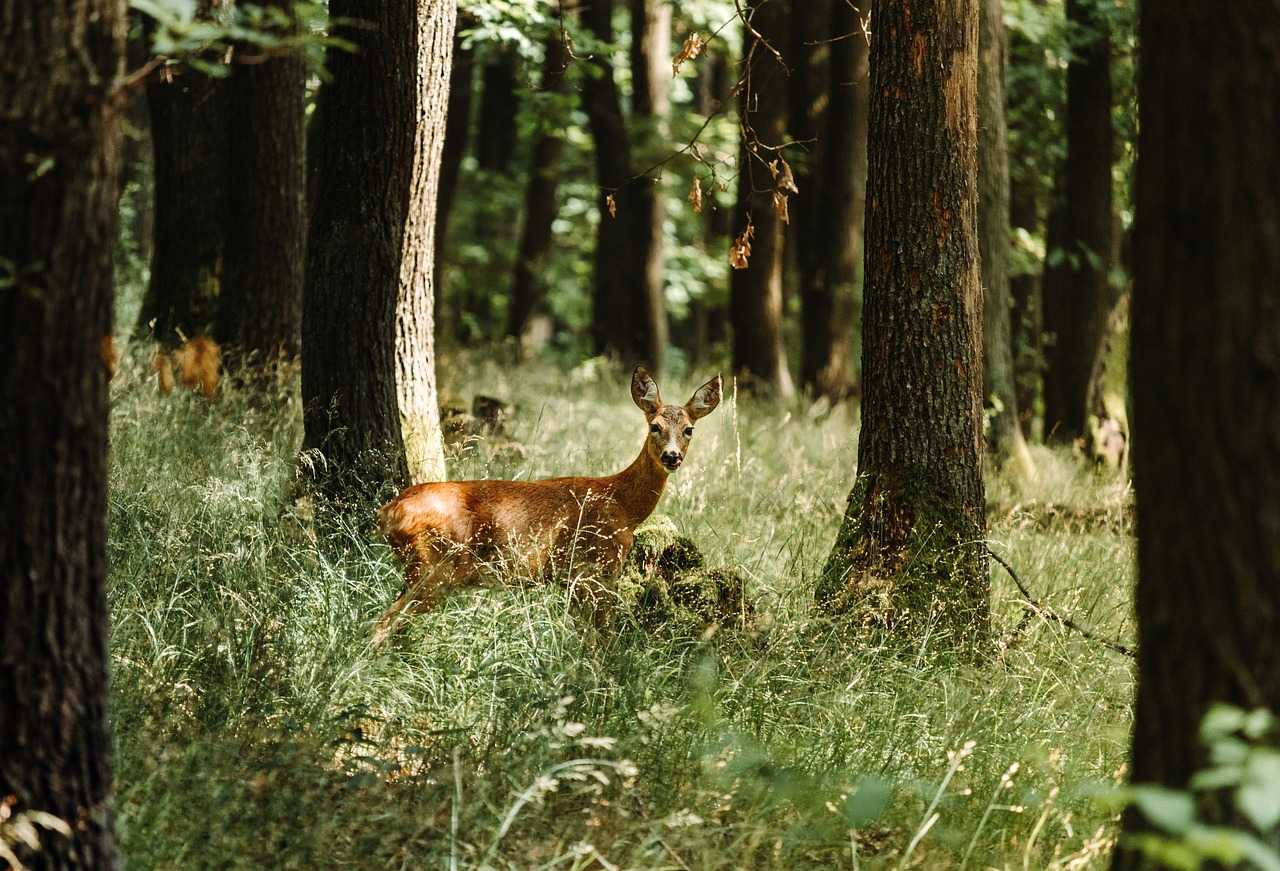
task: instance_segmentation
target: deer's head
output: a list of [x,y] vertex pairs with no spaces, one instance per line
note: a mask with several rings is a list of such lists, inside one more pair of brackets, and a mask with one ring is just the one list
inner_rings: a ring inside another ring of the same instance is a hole
[[632,375],[631,390],[633,401],[645,414],[649,429],[646,448],[651,458],[668,472],[675,472],[682,463],[693,435],[696,421],[710,413],[718,406],[721,396],[721,379],[718,375],[697,389],[685,405],[669,405],[662,402],[657,384],[644,367],[638,365]]

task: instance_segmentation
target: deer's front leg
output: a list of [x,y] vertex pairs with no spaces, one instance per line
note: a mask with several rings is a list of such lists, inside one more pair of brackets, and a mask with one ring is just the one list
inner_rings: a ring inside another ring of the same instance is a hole
[[464,547],[440,542],[430,542],[414,547],[407,556],[406,579],[403,591],[391,606],[386,609],[376,622],[371,642],[376,648],[397,628],[405,617],[411,614],[428,612],[449,590],[465,584],[475,575],[476,567],[471,555]]

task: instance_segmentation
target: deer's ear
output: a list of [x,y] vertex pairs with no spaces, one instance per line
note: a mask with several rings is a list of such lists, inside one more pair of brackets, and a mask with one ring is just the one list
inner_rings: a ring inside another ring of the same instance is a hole
[[696,420],[709,414],[718,406],[721,398],[721,376],[717,375],[696,390],[686,406],[687,411],[692,419]]
[[661,404],[661,400],[658,387],[654,380],[643,366],[637,366],[633,373],[631,383],[631,393],[634,403],[649,416],[655,415]]

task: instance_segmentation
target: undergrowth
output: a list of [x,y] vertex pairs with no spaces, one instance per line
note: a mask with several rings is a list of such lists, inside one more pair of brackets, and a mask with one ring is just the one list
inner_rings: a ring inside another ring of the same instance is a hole
[[[212,405],[192,394],[158,395],[141,351],[124,360],[113,384],[110,525],[113,698],[118,823],[130,867],[744,868],[1103,868],[1117,824],[1090,796],[1122,773],[1130,721],[1131,663],[1027,610],[1013,583],[993,564],[992,609],[998,647],[985,663],[952,657],[937,635],[908,650],[889,637],[822,619],[812,607],[814,583],[838,526],[853,475],[856,427],[847,410],[754,404],[728,390],[720,410],[699,425],[686,466],[674,475],[659,508],[701,551],[709,568],[726,567],[744,578],[761,634],[599,631],[575,615],[563,589],[504,584],[455,595],[376,652],[368,645],[371,620],[400,592],[400,571],[369,523],[354,523],[340,548],[317,548],[294,481],[301,426],[296,381],[287,378],[265,399],[226,389]],[[1037,449],[1038,480],[988,479],[992,544],[1046,603],[1117,639],[1129,641],[1133,555],[1128,487],[1061,454]],[[451,447],[451,478],[533,477],[616,472],[635,456],[645,431],[619,371],[586,365],[571,373],[453,358],[440,369],[447,400],[483,392],[512,402],[507,438],[471,439]],[[668,399],[684,398],[692,379],[662,386]]]

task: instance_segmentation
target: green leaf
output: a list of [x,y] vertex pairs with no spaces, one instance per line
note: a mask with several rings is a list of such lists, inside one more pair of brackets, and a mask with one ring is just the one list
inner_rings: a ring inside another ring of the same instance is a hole
[[879,816],[888,805],[893,793],[892,784],[877,778],[862,778],[857,783],[854,790],[844,802],[843,814],[850,828],[858,828]]
[[1194,824],[1195,818],[1194,800],[1189,793],[1170,789],[1164,787],[1143,785],[1132,787],[1133,802],[1153,824],[1170,833],[1181,834],[1185,832]]
[[1190,788],[1197,791],[1208,791],[1238,786],[1243,778],[1244,770],[1242,765],[1222,765],[1197,772],[1190,780]]
[[1251,753],[1246,764],[1243,781],[1236,794],[1236,806],[1262,831],[1269,831],[1280,822],[1280,751],[1267,748],[1258,748]]
[[1243,727],[1246,715],[1244,711],[1237,707],[1224,704],[1214,704],[1203,717],[1200,729],[1200,736],[1203,743],[1210,744],[1232,735]]

